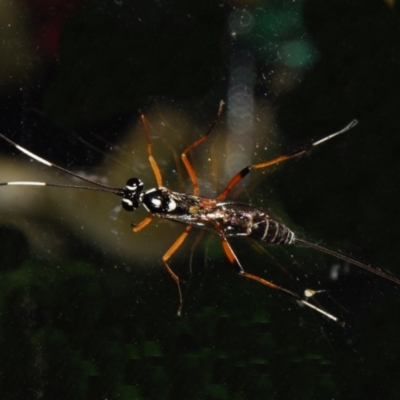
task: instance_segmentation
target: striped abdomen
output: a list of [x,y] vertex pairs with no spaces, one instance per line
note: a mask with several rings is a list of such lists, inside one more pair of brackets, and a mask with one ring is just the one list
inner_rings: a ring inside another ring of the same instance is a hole
[[295,238],[295,234],[283,224],[278,222],[265,213],[265,212],[250,206],[234,203],[225,203],[218,205],[221,212],[220,218],[218,218],[218,223],[222,226],[224,234],[228,237],[248,236],[266,243],[275,244],[292,244]]
[[284,225],[274,220],[265,214],[263,219],[252,226],[251,232],[249,236],[266,243],[275,244],[291,244],[294,239],[294,233],[290,230]]

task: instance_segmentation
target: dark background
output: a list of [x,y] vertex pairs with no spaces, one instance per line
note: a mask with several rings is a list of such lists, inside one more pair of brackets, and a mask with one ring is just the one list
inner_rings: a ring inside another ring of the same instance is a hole
[[[303,157],[254,174],[231,197],[271,211],[301,236],[400,276],[398,261],[399,205],[400,60],[399,7],[395,1],[201,1],[33,1],[5,2],[1,5],[0,132],[48,160],[112,186],[122,186],[131,175],[141,177],[148,189],[155,184],[145,149],[144,133],[139,124],[139,108],[149,121],[154,153],[168,188],[191,192],[191,185],[179,161],[179,152],[206,131],[215,117],[221,99],[227,103],[210,141],[193,151],[193,161],[205,196],[223,189],[229,177],[250,162],[259,162],[294,150],[339,129],[356,117],[360,123],[354,130],[323,145]],[[2,187],[0,199],[0,394],[3,399],[162,399],[166,398],[225,399],[398,399],[400,394],[399,287],[374,275],[305,248],[262,249],[245,240],[232,243],[245,269],[301,294],[305,287],[325,291],[315,296],[324,308],[347,323],[342,327],[312,311],[298,306],[292,299],[237,276],[223,254],[217,238],[207,235],[192,253],[192,238],[171,258],[171,266],[183,280],[184,316],[176,317],[178,302],[176,287],[163,268],[161,257],[183,229],[160,220],[134,236],[129,225],[147,215],[141,210],[130,216],[117,208],[120,200],[111,195],[53,188]],[[80,183],[52,169],[35,163],[5,143],[1,144],[0,181],[21,180]]]

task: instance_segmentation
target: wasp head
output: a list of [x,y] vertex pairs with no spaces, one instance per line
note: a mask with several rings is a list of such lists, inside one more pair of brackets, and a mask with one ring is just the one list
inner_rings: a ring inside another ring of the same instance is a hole
[[136,178],[132,178],[127,181],[126,185],[123,189],[123,195],[122,204],[123,208],[127,211],[133,211],[139,207],[141,203],[141,193],[144,187],[143,183],[140,179]]

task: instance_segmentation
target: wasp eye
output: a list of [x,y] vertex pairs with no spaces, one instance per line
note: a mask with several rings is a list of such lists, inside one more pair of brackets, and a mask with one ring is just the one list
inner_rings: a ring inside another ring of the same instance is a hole
[[127,181],[126,185],[126,189],[131,191],[135,191],[139,192],[142,191],[143,187],[144,186],[142,181],[140,179],[136,178],[131,178]]
[[130,212],[135,210],[137,207],[134,206],[133,201],[127,198],[124,198],[122,201],[122,206],[125,210]]

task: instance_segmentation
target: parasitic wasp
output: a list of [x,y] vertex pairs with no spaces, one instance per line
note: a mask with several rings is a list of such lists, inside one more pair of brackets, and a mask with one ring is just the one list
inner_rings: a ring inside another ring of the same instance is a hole
[[366,264],[360,262],[345,255],[299,237],[283,224],[274,219],[261,209],[245,204],[226,200],[227,196],[236,185],[253,170],[262,169],[305,154],[314,148],[352,129],[358,123],[355,119],[342,129],[293,152],[279,156],[268,161],[246,166],[233,176],[222,192],[215,198],[201,197],[197,176],[192,164],[187,154],[206,141],[220,117],[224,103],[221,102],[217,115],[205,134],[185,148],[181,156],[182,160],[193,186],[193,193],[177,192],[163,186],[162,174],[152,153],[152,144],[146,119],[143,114],[140,116],[147,143],[147,155],[158,186],[144,191],[144,183],[139,178],[130,178],[124,187],[112,187],[87,178],[46,160],[33,153],[1,134],[0,138],[15,148],[38,162],[61,171],[93,186],[85,186],[42,182],[16,181],[0,183],[0,186],[44,186],[106,192],[122,197],[122,208],[131,212],[142,206],[149,212],[148,216],[137,225],[132,224],[133,232],[137,233],[147,226],[156,217],[176,222],[187,226],[162,257],[163,266],[177,285],[179,297],[178,316],[182,313],[183,300],[179,276],[169,267],[169,260],[182,244],[193,228],[207,231],[219,236],[223,250],[230,263],[234,265],[240,276],[257,282],[267,287],[281,292],[293,298],[302,304],[322,314],[335,322],[342,323],[337,317],[314,305],[307,300],[317,291],[306,289],[303,296],[256,275],[246,272],[231,246],[229,238],[249,238],[262,243],[272,245],[299,245],[311,248],[330,255],[400,285],[400,280]]

